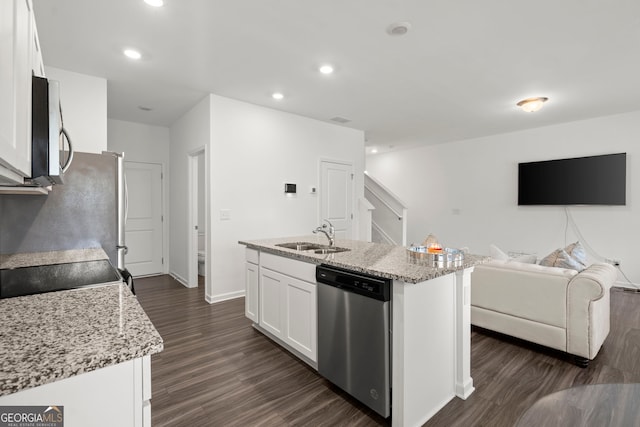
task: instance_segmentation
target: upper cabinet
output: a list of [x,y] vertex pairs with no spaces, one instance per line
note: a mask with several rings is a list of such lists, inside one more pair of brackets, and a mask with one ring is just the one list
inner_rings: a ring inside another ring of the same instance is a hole
[[44,71],[31,0],[3,0],[0,4],[0,94],[0,165],[0,184],[23,184],[23,178],[31,176],[31,85],[32,75],[43,75]]
[[31,68],[33,75],[40,77],[45,77],[45,73],[44,66],[40,44],[38,36],[36,24],[35,20],[35,16],[32,12],[31,17],[32,24],[31,41],[31,59]]

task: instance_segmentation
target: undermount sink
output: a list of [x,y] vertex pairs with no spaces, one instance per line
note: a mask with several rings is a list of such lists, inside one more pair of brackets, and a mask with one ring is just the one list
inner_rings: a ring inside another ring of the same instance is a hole
[[336,247],[326,247],[324,248],[320,248],[313,251],[316,254],[329,254],[343,252],[348,251],[351,249]]
[[331,246],[308,242],[294,242],[290,243],[275,244],[275,246],[284,248],[291,249],[298,251],[307,251],[312,252],[316,254],[329,254],[342,252],[349,251],[350,249]]
[[316,244],[308,242],[291,242],[293,243],[288,243],[276,244],[276,246],[299,251],[313,250],[322,248],[324,246],[322,245]]

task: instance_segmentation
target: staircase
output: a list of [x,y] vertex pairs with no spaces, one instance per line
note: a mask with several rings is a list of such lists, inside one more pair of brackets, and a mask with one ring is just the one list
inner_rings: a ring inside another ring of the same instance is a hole
[[378,181],[365,172],[365,199],[375,208],[371,212],[371,241],[379,243],[384,243],[396,245],[406,246],[406,227],[407,206],[396,195]]

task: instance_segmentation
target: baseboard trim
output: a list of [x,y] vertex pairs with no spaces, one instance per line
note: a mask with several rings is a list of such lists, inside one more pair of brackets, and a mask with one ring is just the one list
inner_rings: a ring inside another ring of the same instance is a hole
[[205,300],[211,304],[229,300],[234,299],[240,298],[245,296],[245,290],[231,292],[223,294],[215,295],[212,296],[208,294],[205,295]]
[[181,284],[186,287],[189,288],[188,283],[188,281],[178,274],[174,272],[170,271],[169,274],[172,277]]

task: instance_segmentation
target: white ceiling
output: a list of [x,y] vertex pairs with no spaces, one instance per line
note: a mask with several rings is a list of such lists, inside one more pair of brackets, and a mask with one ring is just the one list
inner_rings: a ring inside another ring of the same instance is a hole
[[[165,7],[156,10],[140,0],[34,0],[37,24],[46,65],[108,79],[108,114],[110,118],[168,126],[209,92],[322,120],[339,116],[352,120],[346,126],[366,131],[367,146],[388,150],[390,146],[439,143],[507,132],[640,109],[640,1],[636,0],[462,0],[165,0]],[[523,113],[514,104],[528,96],[547,96],[551,99],[539,113]],[[389,36],[385,29],[396,21],[409,21],[413,29],[404,36]],[[141,49],[144,58],[135,63],[121,55],[125,46]],[[334,64],[337,72],[330,76],[321,75],[316,68],[325,61]],[[275,91],[281,91],[286,99],[277,102],[269,96]],[[138,106],[153,108],[151,112],[141,111]]]

